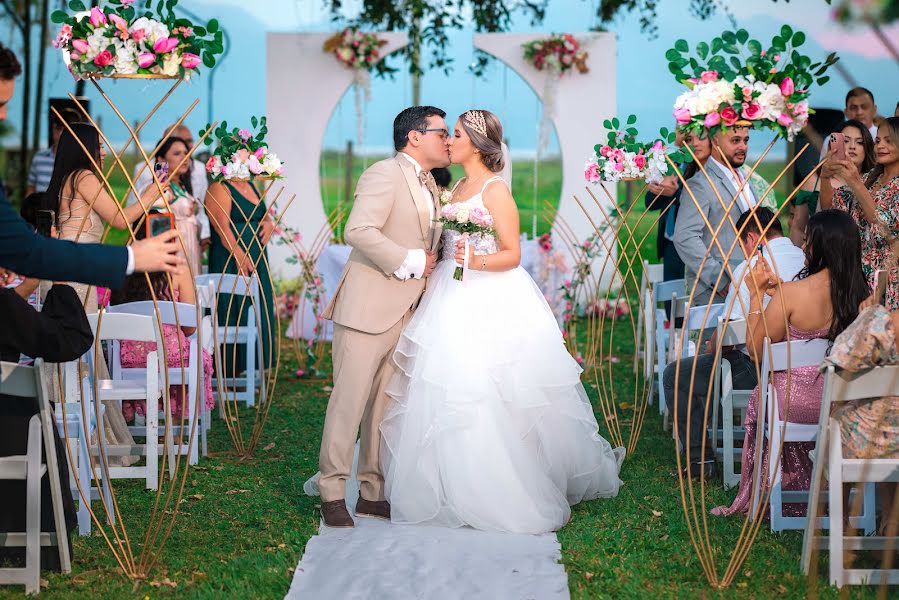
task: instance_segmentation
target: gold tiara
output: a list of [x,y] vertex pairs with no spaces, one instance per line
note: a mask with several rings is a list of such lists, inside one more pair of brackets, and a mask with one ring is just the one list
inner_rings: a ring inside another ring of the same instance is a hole
[[469,110],[463,114],[463,120],[466,125],[478,133],[485,137],[487,137],[486,121],[483,112],[479,110]]

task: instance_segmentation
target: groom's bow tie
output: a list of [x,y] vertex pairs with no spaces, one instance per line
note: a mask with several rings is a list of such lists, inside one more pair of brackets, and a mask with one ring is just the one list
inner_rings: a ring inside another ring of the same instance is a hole
[[425,185],[432,195],[435,200],[439,197],[439,191],[435,180],[432,174],[428,170],[427,172],[422,170],[419,174],[419,179],[422,184]]

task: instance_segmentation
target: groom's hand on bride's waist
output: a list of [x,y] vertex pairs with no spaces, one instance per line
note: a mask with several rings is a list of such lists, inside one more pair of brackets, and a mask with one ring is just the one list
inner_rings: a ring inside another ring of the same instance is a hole
[[436,266],[436,262],[437,258],[436,253],[426,250],[426,261],[425,268],[422,275],[422,279],[430,276],[434,270]]

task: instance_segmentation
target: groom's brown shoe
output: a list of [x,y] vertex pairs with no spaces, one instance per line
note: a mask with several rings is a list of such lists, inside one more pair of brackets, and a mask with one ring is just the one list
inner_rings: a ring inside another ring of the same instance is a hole
[[327,502],[322,502],[320,512],[326,526],[334,528],[354,528],[354,522],[347,509],[346,504],[344,499]]
[[376,518],[390,521],[390,505],[386,500],[378,501],[370,501],[362,498],[361,493],[357,501],[355,513],[357,517],[365,517]]

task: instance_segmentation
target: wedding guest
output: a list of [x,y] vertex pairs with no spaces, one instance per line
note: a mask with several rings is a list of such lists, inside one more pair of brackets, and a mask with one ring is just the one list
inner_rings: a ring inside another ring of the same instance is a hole
[[[678,434],[682,451],[686,453],[688,475],[695,478],[704,470],[706,478],[717,475],[717,466],[704,422],[706,403],[714,373],[716,346],[717,340],[714,334],[706,347],[706,353],[669,363],[662,374],[666,400],[670,412],[678,422]],[[746,279],[758,256],[757,249],[761,248],[762,254],[783,281],[791,281],[805,267],[805,255],[801,249],[793,245],[789,238],[784,237],[782,227],[774,212],[764,206],[752,211],[743,212],[736,225],[740,243],[744,253],[753,260],[741,262],[734,270],[736,286],[732,281],[725,301],[728,321],[744,319],[750,303],[749,285]],[[744,346],[722,347],[721,358],[730,364],[734,390],[750,390],[757,385],[756,367]],[[704,440],[706,457],[702,460],[702,449]],[[677,396],[675,400],[675,382],[677,378]]]
[[[127,277],[123,288],[113,291],[110,302],[114,305],[131,302],[153,300],[154,296],[159,301],[169,301],[196,304],[195,286],[191,274],[185,269],[171,277],[163,273],[156,273],[148,275],[137,274]],[[163,325],[163,333],[167,366],[171,368],[188,367],[190,344],[188,336],[194,333],[194,328]],[[158,350],[155,342],[126,341],[121,342],[120,349],[121,367],[126,368],[147,368],[147,353]],[[213,366],[211,353],[203,349],[204,386],[202,393],[206,411],[214,406],[212,388]],[[184,414],[186,399],[184,385],[171,385],[170,390],[171,411],[172,417],[179,418]],[[136,415],[146,417],[146,403],[142,401],[122,401],[122,413],[127,422],[133,422]],[[136,225],[135,234],[136,239],[146,239],[146,229],[142,218]]]
[[[4,186],[0,180],[0,286],[15,278],[17,274],[51,280],[70,280],[99,285],[120,285],[126,274],[137,271],[175,271],[184,260],[175,256],[175,232],[166,233],[128,248],[91,244],[79,245],[38,235],[10,206]],[[0,122],[6,121],[7,107],[15,92],[15,78],[21,74],[23,68],[12,51],[0,43]]]
[[[195,158],[190,158],[186,179],[190,181],[190,192],[193,197],[199,200],[199,206],[196,218],[199,228],[198,234],[201,254],[209,248],[211,241],[211,236],[209,220],[202,202],[205,197],[209,185],[204,164]],[[190,129],[183,123],[179,125],[171,124],[163,133],[163,139],[167,136],[180,138],[189,149],[193,148],[195,141]],[[139,191],[145,189],[153,180],[153,174],[144,162],[139,161],[134,168],[135,188]],[[130,192],[126,201],[129,205],[135,203],[136,199],[133,192]]]
[[[677,175],[670,175],[663,178],[662,182],[649,184],[644,200],[647,210],[661,210],[658,222],[657,237],[657,258],[663,261],[663,275],[665,280],[676,280],[684,277],[684,264],[677,252],[673,240],[675,225],[684,186]],[[698,170],[697,163],[705,165],[711,154],[711,141],[705,132],[698,134],[691,132],[680,138],[678,145],[685,143],[692,147],[696,160],[680,166],[684,180],[689,180]]]
[[[184,250],[178,253],[186,258],[192,276],[200,275],[201,258],[199,213],[202,209],[201,204],[194,194],[191,175],[191,159],[184,160],[191,148],[182,138],[170,137],[164,141],[160,140],[154,159],[154,165],[167,165],[168,172],[167,179],[174,199],[170,200],[170,208],[176,219],[176,225],[184,244]],[[151,182],[147,187],[155,187],[157,183]]]
[[899,309],[899,273],[896,268],[896,252],[899,248],[896,244],[896,236],[899,231],[899,117],[889,117],[878,130],[874,148],[876,165],[868,172],[863,175],[851,158],[839,161],[831,155],[823,168],[822,178],[835,177],[846,183],[833,192],[833,206],[850,212],[861,230],[862,246],[862,265],[869,284],[873,289],[878,269],[888,271],[886,305],[893,310]]
[[[899,396],[870,398],[834,404],[830,415],[839,425],[844,457],[849,458],[880,459],[889,458],[899,458]],[[899,365],[899,350],[897,346],[896,333],[899,329],[899,312],[890,312],[882,306],[874,305],[863,310],[858,317],[835,341],[833,347],[822,368],[831,364],[839,369],[853,373],[860,373],[877,366],[890,365]],[[899,510],[893,506],[896,499],[896,483],[878,484],[877,495],[881,501],[880,535],[895,535],[899,524]]]
[[[877,118],[877,108],[872,92],[866,88],[859,86],[851,89],[846,95],[844,113],[847,120],[855,120],[863,124],[868,130],[872,138],[876,137],[877,130],[877,126],[875,122]],[[830,139],[828,135],[824,140],[821,150],[820,157],[825,158],[829,149]]]
[[[747,322],[747,353],[757,364],[763,357],[763,343],[766,336],[773,343],[789,340],[834,339],[856,319],[861,302],[871,294],[861,269],[861,241],[858,228],[846,213],[838,210],[823,210],[810,217],[805,251],[806,265],[794,281],[778,284],[776,275],[766,259],[759,259],[750,271]],[[778,397],[785,400],[780,404],[780,418],[796,423],[818,423],[824,381],[816,366],[774,372],[772,378]],[[726,516],[750,511],[753,485],[758,421],[759,389],[755,387],[746,414],[739,490],[733,504],[712,509],[713,514]],[[809,486],[812,465],[808,454],[815,443],[784,443],[781,457],[782,485],[784,490],[806,490]],[[785,503],[783,509],[785,515],[798,516],[805,514],[805,504]],[[768,472],[767,448],[762,448],[761,478]],[[770,296],[770,302],[764,303],[764,296]],[[784,414],[784,405],[788,405],[788,414]]]
[[757,205],[758,198],[752,187],[744,182],[744,176],[739,169],[745,162],[748,149],[750,129],[739,122],[735,126],[713,136],[711,155],[705,168],[690,179],[682,196],[674,232],[674,244],[685,265],[686,291],[690,294],[696,281],[693,306],[711,302],[717,297],[719,301],[726,296],[732,269],[744,259],[736,240],[735,225],[741,214]]
[[[38,192],[43,192],[48,189],[53,172],[56,152],[59,140],[65,127],[60,118],[53,112],[52,117],[51,133],[52,143],[49,148],[36,152],[33,157],[27,180],[26,195]],[[81,120],[79,115],[74,109],[64,108],[58,112],[64,121],[70,125]]]

